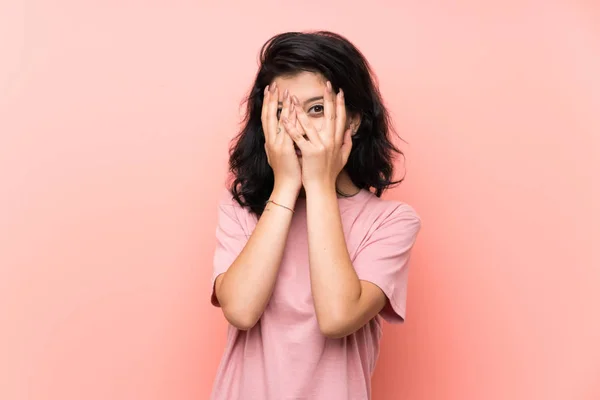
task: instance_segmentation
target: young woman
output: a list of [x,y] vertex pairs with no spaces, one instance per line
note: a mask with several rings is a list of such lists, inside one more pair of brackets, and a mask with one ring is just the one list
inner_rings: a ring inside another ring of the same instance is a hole
[[330,32],[310,33],[285,33],[272,38],[262,47],[260,67],[247,102],[247,119],[230,152],[230,167],[234,180],[220,205],[214,266],[212,304],[220,307],[230,324],[225,352],[217,374],[212,396],[216,400],[350,400],[370,399],[370,382],[379,352],[382,319],[395,323],[404,322],[409,256],[420,227],[419,217],[409,205],[379,198],[393,183],[393,156],[400,151],[391,143],[388,116],[365,58],[347,39]]

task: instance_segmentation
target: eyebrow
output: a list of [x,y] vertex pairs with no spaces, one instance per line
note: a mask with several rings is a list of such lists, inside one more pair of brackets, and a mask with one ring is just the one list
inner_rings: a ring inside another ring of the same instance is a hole
[[[322,96],[317,96],[308,99],[304,101],[304,104],[307,104],[315,101],[322,100],[325,98]],[[283,104],[282,102],[278,102],[278,105],[282,105]]]

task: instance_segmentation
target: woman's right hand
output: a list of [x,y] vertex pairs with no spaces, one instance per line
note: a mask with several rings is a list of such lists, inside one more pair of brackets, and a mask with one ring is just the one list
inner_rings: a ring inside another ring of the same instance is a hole
[[[288,190],[300,190],[302,184],[301,169],[300,162],[295,151],[293,141],[285,131],[283,125],[279,122],[278,113],[279,91],[275,82],[271,87],[267,86],[265,90],[261,118],[263,130],[265,138],[265,149],[267,156],[268,162],[274,173],[276,187],[282,187]],[[289,118],[290,113],[294,107],[287,89],[283,94],[281,117]]]

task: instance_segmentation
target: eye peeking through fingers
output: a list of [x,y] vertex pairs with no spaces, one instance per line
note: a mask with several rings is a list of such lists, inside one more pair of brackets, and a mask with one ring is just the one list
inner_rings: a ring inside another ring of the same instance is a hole
[[313,106],[309,108],[308,113],[310,115],[316,117],[322,116],[324,112],[324,106],[319,104],[317,105],[313,105]]

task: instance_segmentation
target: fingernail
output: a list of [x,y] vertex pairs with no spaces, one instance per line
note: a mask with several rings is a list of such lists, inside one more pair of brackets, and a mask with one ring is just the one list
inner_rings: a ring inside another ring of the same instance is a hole
[[339,94],[341,99],[345,98],[344,97],[344,93],[342,89],[340,88]]
[[269,90],[269,85],[268,84],[265,88],[264,92],[265,96],[268,92]]
[[289,93],[288,89],[285,89],[283,97],[283,99],[287,99]]
[[299,101],[297,97],[295,95],[293,96],[292,97],[292,101],[295,103],[293,104],[299,105]]
[[275,81],[272,86],[272,91],[274,92],[277,88],[277,84]]
[[330,92],[332,91],[332,86],[330,81],[327,81],[326,83],[327,91]]

